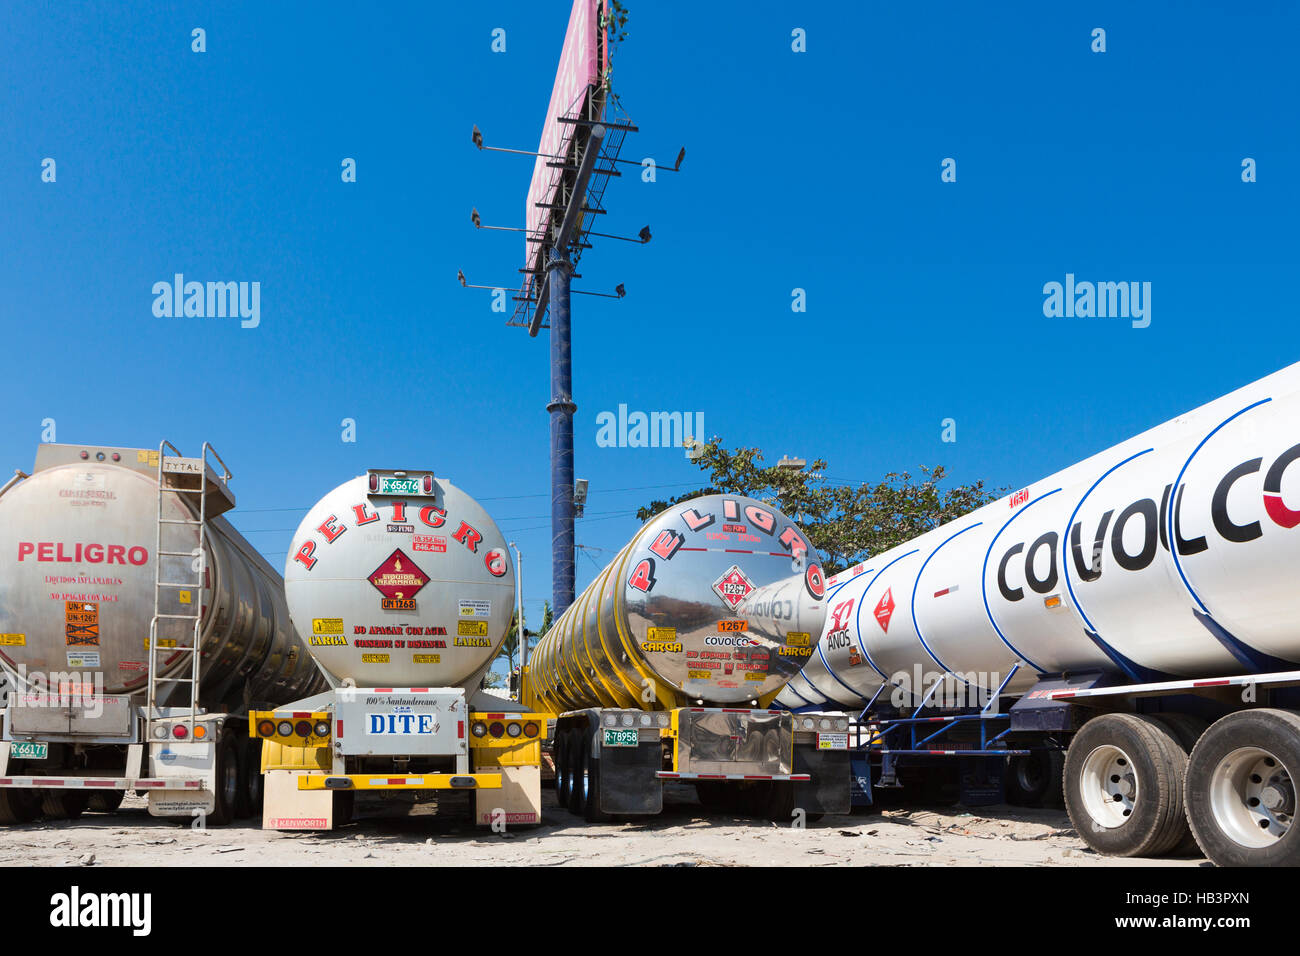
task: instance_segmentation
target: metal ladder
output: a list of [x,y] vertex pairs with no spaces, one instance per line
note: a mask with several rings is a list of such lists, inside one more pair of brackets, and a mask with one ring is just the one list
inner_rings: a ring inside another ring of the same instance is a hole
[[[198,712],[201,669],[201,635],[203,620],[203,589],[207,582],[209,498],[209,452],[220,466],[220,473],[212,472],[223,493],[232,475],[219,455],[205,442],[198,459],[185,458],[173,444],[165,440],[160,443],[158,454],[157,533],[156,537],[154,606],[149,635],[147,716],[146,739],[155,740],[154,723],[163,719],[159,703],[161,685],[167,685],[167,698],[176,684],[189,684],[189,704],[184,720],[188,725],[185,741],[194,741],[194,721]],[[164,526],[198,527],[197,550],[168,550],[164,548]],[[191,665],[188,677],[164,677],[159,674],[159,648],[163,641],[172,641],[166,648],[169,661],[177,654],[189,654]],[[189,500],[199,517],[164,518],[164,502],[170,493]],[[165,558],[190,558],[188,581],[164,580],[164,572]],[[176,639],[160,637],[164,621],[190,622],[188,646]],[[173,602],[163,597],[179,595],[179,604],[188,604],[192,613],[163,612],[163,607],[173,607]],[[224,511],[229,505],[223,500],[219,510]]]

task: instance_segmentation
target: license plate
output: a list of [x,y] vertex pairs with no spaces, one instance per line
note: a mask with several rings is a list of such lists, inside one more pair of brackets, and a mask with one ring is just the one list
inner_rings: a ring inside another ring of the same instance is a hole
[[847,733],[818,733],[818,750],[846,750],[848,743],[848,737]]
[[636,747],[638,743],[638,731],[633,729],[604,728],[603,733],[603,747]]
[[379,485],[378,494],[385,495],[417,495],[421,493],[421,481],[414,478],[403,478],[384,476],[379,476]]
[[39,760],[48,759],[48,744],[32,742],[13,742],[11,746],[10,759]]

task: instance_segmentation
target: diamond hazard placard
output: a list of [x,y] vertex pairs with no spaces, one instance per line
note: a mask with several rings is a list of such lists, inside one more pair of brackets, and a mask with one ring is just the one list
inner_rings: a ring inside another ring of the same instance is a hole
[[369,577],[370,582],[388,599],[411,599],[428,582],[428,578],[399,547]]
[[738,566],[732,565],[713,585],[713,589],[722,599],[730,609],[735,610],[744,599],[753,591],[754,587]]
[[895,603],[892,597],[892,589],[887,589],[880,601],[875,607],[874,614],[883,631],[887,632],[890,619],[895,608]]

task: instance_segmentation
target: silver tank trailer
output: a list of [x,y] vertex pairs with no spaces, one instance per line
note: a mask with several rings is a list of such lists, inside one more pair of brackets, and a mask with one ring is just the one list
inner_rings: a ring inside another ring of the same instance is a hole
[[648,521],[557,621],[531,654],[529,680],[534,692],[548,709],[559,712],[593,706],[665,708],[702,701],[723,706],[769,700],[798,672],[814,650],[824,622],[823,583],[815,552],[802,532],[781,512],[759,501],[736,495],[713,495],[681,502]]
[[[147,690],[150,623],[153,616],[159,504],[157,451],[106,447],[42,445],[32,475],[0,496],[0,658],[13,672],[12,681],[30,684],[54,674],[77,674],[90,683],[100,674],[106,694],[144,697]],[[196,601],[201,609],[202,678],[198,700],[208,711],[241,705],[243,700],[276,705],[323,690],[324,680],[291,628],[280,576],[222,516],[208,520],[205,586],[196,590],[169,589],[159,612],[191,615]],[[160,622],[158,661],[163,676],[183,676],[190,666],[189,654],[166,649],[189,644],[193,623],[171,620]],[[198,552],[197,524],[163,524],[162,551]],[[193,505],[170,490],[162,497],[162,517],[174,520],[197,518]],[[192,557],[164,556],[163,581],[188,581]]]
[[294,535],[285,570],[286,594],[293,622],[322,668],[339,681],[350,680],[360,687],[460,687],[473,691],[495,657],[508,629],[514,602],[514,571],[503,536],[488,513],[466,493],[428,471],[371,471],[337,487],[312,508]]

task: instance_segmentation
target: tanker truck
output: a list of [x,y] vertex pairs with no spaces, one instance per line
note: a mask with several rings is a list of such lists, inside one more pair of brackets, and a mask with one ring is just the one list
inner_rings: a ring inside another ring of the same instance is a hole
[[874,784],[927,783],[955,763],[996,754],[1008,797],[1048,799],[1060,793],[1079,836],[1096,852],[1123,855],[1161,855],[1194,842],[1217,865],[1300,864],[1300,826],[1293,826],[1300,766],[1300,595],[1300,370],[1297,363],[846,570],[827,580],[827,620],[817,651],[777,700],[792,711],[848,709]]
[[662,811],[664,781],[692,781],[706,808],[728,809],[790,822],[798,809],[808,817],[849,811],[848,719],[843,714],[795,716],[768,706],[814,651],[824,618],[822,571],[809,541],[787,517],[768,504],[738,495],[711,495],[676,504],[648,521],[537,643],[522,676],[522,699],[535,709],[555,715],[554,746],[557,798],[572,812],[594,822],[612,815],[650,815]]
[[476,823],[486,826],[532,825],[541,822],[540,746],[547,733],[546,716],[478,690],[506,635],[514,602],[515,572],[496,523],[473,498],[430,470],[371,470],[335,488],[310,510],[293,537],[286,564],[285,587],[290,616],[329,685],[323,693],[251,715],[248,733],[263,742],[264,829],[328,830],[350,819],[358,792],[396,802],[463,802],[453,794],[464,793]]
[[234,504],[229,471],[206,443],[198,458],[187,458],[165,440],[157,449],[42,444],[30,476],[20,472],[0,490],[0,669],[7,692],[0,716],[0,824],[79,816],[85,809],[113,810],[130,790],[146,795],[150,814],[219,824],[255,812],[260,798],[259,748],[249,743],[245,719],[250,706],[272,706],[325,686],[290,625],[280,577],[222,517]]

